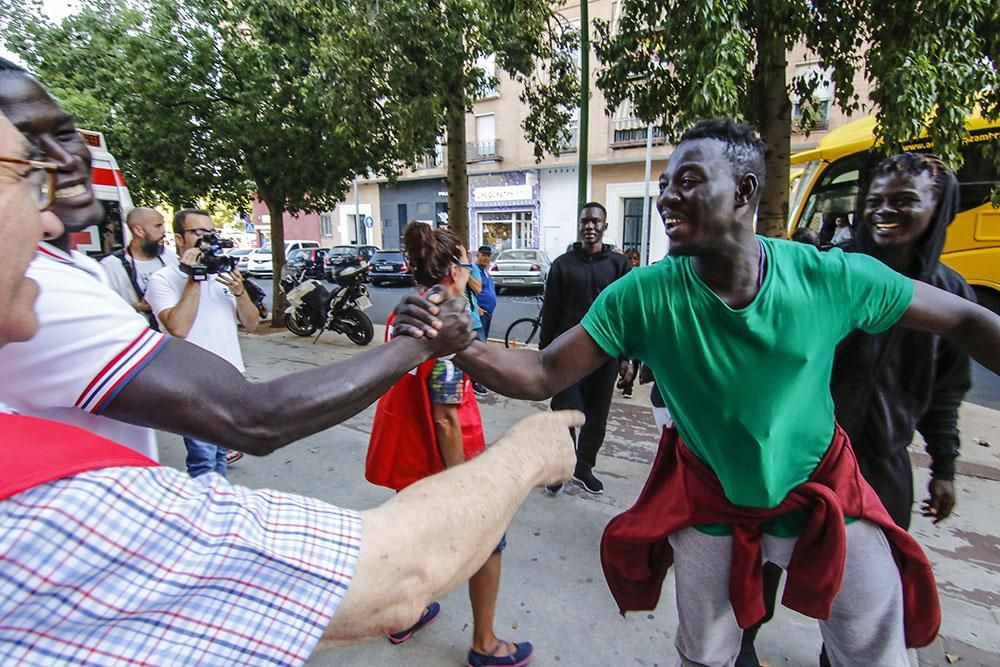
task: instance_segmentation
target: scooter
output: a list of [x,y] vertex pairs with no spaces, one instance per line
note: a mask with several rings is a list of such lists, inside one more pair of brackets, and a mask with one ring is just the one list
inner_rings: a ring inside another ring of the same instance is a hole
[[[370,319],[363,311],[372,306],[365,284],[370,268],[368,262],[362,262],[346,266],[334,272],[334,284],[329,289],[316,279],[305,279],[300,275],[288,280],[286,295],[288,306],[285,311],[285,323],[288,329],[298,336],[307,337],[318,331],[314,344],[325,329],[346,335],[356,345],[367,345],[374,339],[374,328]],[[284,279],[281,286],[286,287]]]

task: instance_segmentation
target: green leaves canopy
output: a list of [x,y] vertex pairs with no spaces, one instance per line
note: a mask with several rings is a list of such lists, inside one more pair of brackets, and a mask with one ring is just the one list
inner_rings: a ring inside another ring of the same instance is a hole
[[[629,98],[642,120],[658,122],[672,140],[699,118],[728,115],[754,124],[771,144],[770,162],[783,162],[787,174],[787,144],[775,143],[774,136],[788,135],[791,95],[808,100],[817,80],[786,81],[783,61],[774,67],[766,67],[768,48],[775,45],[784,50],[803,42],[831,71],[835,103],[848,112],[871,103],[877,118],[876,134],[889,152],[926,125],[939,153],[957,163],[965,118],[977,102],[988,117],[1000,115],[1000,88],[997,67],[1000,39],[1000,6],[993,0],[944,0],[889,4],[867,0],[702,0],[694,3],[671,0],[622,0],[617,24],[596,21],[596,52],[603,66],[597,80],[612,108]],[[770,180],[761,209],[761,218],[781,219],[787,207],[786,183]],[[853,85],[857,73],[871,83],[870,100],[861,100]],[[783,103],[778,108],[762,103],[768,89],[784,88]],[[779,173],[782,165],[771,165],[769,172]]]

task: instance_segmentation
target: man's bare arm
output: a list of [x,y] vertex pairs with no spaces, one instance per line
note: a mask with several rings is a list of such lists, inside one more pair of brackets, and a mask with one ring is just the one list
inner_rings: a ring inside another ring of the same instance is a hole
[[542,400],[582,379],[608,361],[609,357],[597,344],[582,326],[577,325],[557,338],[543,350],[511,350],[488,345],[477,341],[456,357],[456,362],[460,367],[492,390],[509,397],[533,400]]
[[114,419],[191,436],[251,454],[264,455],[294,441],[340,423],[369,406],[402,375],[426,359],[462,349],[473,339],[464,298],[455,298],[443,304],[438,315],[444,326],[432,337],[413,338],[401,337],[348,360],[284,376],[265,383],[250,383],[228,362],[183,340],[168,339],[163,350],[114,398],[104,414]]
[[179,300],[175,306],[163,309],[158,315],[159,320],[170,335],[179,338],[186,338],[192,328],[197,312],[200,299],[200,284],[189,279],[185,284]]
[[903,326],[937,334],[952,341],[982,365],[996,373],[1000,373],[1000,317],[987,309],[962,298],[919,281],[914,281],[914,293],[911,303],[898,322]]
[[486,561],[521,503],[533,487],[565,481],[571,473],[576,460],[567,428],[583,425],[583,414],[572,410],[534,415],[518,423],[505,436],[478,457],[409,486],[380,507],[362,513],[363,535],[359,560],[353,580],[325,634],[320,649],[385,634],[413,624],[429,600],[437,599],[467,580]]

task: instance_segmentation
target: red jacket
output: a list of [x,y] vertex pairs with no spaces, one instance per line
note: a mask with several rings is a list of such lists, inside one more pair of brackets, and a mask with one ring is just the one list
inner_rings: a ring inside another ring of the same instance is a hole
[[133,450],[77,427],[58,422],[22,415],[0,414],[0,493],[0,501],[33,487],[90,470],[115,467],[140,466],[157,466],[157,463]]
[[[377,406],[366,459],[365,476],[372,483],[398,490],[444,469],[432,416],[432,408],[427,387],[427,379],[437,359],[430,359],[399,379],[379,401]],[[463,400],[458,409],[466,461],[486,450],[480,414],[470,379],[465,375]],[[386,330],[386,340],[391,337],[391,317]]]
[[760,620],[765,614],[762,598],[761,526],[770,519],[793,510],[808,510],[812,513],[794,548],[788,568],[788,578],[782,601],[785,606],[814,618],[829,619],[832,602],[841,585],[846,554],[845,515],[865,519],[881,527],[890,541],[902,581],[906,645],[920,647],[932,642],[940,628],[941,612],[933,571],[919,544],[891,520],[871,486],[862,478],[845,432],[837,425],[832,444],[809,480],[792,490],[780,504],[771,510],[731,505],[714,473],[685,447],[676,430],[666,428],[651,473],[634,507],[610,521],[602,538],[601,555],[607,583],[623,614],[627,611],[654,609],[659,600],[662,581],[674,558],[667,536],[695,524],[732,523],[733,539],[729,594],[739,626],[746,628]]

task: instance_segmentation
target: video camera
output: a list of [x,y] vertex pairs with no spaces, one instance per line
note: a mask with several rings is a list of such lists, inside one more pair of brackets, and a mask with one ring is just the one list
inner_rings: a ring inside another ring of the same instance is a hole
[[207,279],[208,274],[226,273],[234,271],[237,266],[237,260],[232,257],[222,254],[223,249],[233,248],[235,244],[232,240],[223,238],[216,233],[208,233],[201,236],[196,246],[202,253],[202,263],[191,266],[180,264],[180,270],[197,281]]

